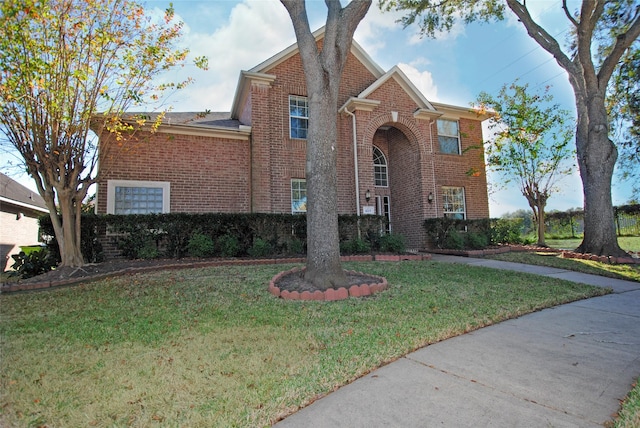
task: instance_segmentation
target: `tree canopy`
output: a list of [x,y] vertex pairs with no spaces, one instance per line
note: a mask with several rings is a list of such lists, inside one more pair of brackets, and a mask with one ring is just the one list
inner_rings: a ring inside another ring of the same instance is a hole
[[494,138],[485,143],[486,160],[488,168],[497,172],[503,185],[516,182],[532,210],[538,231],[538,245],[545,245],[544,212],[548,200],[552,194],[558,181],[572,172],[570,142],[573,137],[574,125],[569,112],[552,103],[553,99],[548,87],[541,93],[533,93],[527,85],[521,85],[516,82],[508,86],[504,85],[496,96],[483,92],[478,97],[479,108],[493,110],[496,114],[489,122],[489,131],[494,134]]
[[[169,8],[160,16],[148,15],[139,3],[127,0],[4,0],[0,5],[0,127],[6,138],[3,142],[11,145],[20,155],[27,173],[34,179],[38,190],[49,208],[62,258],[62,265],[79,266],[83,264],[80,248],[80,219],[81,205],[89,188],[96,180],[97,153],[95,140],[89,137],[91,128],[98,133],[107,130],[119,135],[145,123],[144,118],[137,118],[134,122],[122,120],[124,111],[149,101],[160,100],[163,91],[183,87],[187,82],[156,84],[154,79],[172,67],[185,63],[189,50],[177,47],[183,24],[174,21],[173,9]],[[196,64],[206,68],[206,58],[197,58]]]

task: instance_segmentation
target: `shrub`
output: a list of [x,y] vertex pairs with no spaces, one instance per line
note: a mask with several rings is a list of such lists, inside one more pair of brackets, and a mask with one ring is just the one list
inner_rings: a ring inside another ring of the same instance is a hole
[[305,253],[304,242],[301,240],[294,238],[286,242],[287,249],[287,253],[290,255],[298,255],[303,254]]
[[357,239],[353,239],[345,241],[340,244],[340,249],[342,253],[347,254],[356,254],[367,253],[371,251],[371,247],[369,243],[365,240],[356,238]]
[[240,245],[237,237],[229,234],[225,234],[218,239],[217,243],[218,251],[222,257],[233,257],[237,256],[240,252]]
[[485,233],[472,232],[468,232],[466,236],[466,247],[472,249],[480,249],[488,247],[489,240]]
[[251,248],[249,248],[248,253],[251,257],[264,257],[270,254],[272,250],[270,244],[265,240],[261,238],[256,238]]
[[491,242],[494,244],[518,244],[522,243],[522,234],[524,219],[520,218],[515,218],[513,219],[497,219],[492,221],[491,228]]
[[189,254],[194,257],[209,257],[214,254],[215,248],[214,241],[208,236],[198,232],[191,236],[187,246]]
[[385,252],[402,253],[406,251],[406,248],[404,240],[404,236],[397,234],[387,234],[380,237],[379,240],[380,251]]
[[137,254],[137,258],[144,259],[154,259],[160,257],[160,252],[154,242],[148,241],[138,249]]
[[56,265],[56,260],[49,251],[45,249],[42,249],[37,251],[31,251],[28,255],[23,251],[16,255],[12,255],[14,262],[12,266],[13,271],[9,276],[18,276],[24,279],[33,277],[51,271]]
[[442,242],[442,248],[458,250],[464,249],[465,245],[465,240],[463,236],[462,232],[455,230],[450,230],[444,238]]

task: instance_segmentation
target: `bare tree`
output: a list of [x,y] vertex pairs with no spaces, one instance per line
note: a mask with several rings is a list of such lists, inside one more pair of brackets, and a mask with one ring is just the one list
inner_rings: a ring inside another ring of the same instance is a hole
[[324,38],[321,47],[318,46],[309,26],[305,1],[297,0],[280,0],[290,15],[294,28],[304,71],[309,103],[309,124],[307,138],[306,169],[307,191],[307,262],[305,279],[319,289],[335,288],[347,285],[347,279],[340,262],[337,202],[337,128],[336,117],[338,109],[338,95],[343,69],[349,54],[354,32],[371,5],[371,0],[352,0],[347,7],[342,7],[339,0],[324,0],[328,9]]
[[[609,120],[605,103],[606,93],[611,78],[619,63],[620,58],[640,36],[640,5],[634,0],[607,1],[603,0],[583,0],[577,13],[570,12],[567,0],[563,0],[558,6],[572,27],[573,42],[564,49],[553,36],[532,17],[525,0],[380,0],[381,7],[388,9],[404,10],[408,13],[402,20],[405,26],[418,21],[424,35],[433,37],[439,30],[449,30],[458,19],[467,22],[503,19],[506,6],[514,13],[530,35],[537,43],[554,57],[557,62],[567,73],[574,92],[577,111],[576,150],[581,179],[583,183],[585,220],[583,240],[577,251],[603,255],[625,255],[617,242],[611,193],[612,178],[618,152],[609,135]],[[606,34],[598,30],[599,24],[615,14],[609,13],[614,8],[616,13]],[[596,66],[595,56],[599,44],[610,46]]]

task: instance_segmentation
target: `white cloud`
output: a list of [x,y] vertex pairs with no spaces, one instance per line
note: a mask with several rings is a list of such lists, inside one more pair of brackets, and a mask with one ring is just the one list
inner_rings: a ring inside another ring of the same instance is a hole
[[421,71],[412,65],[403,63],[399,63],[398,66],[407,76],[422,94],[430,101],[438,102],[438,87],[434,84],[432,74],[428,71]]
[[[206,56],[209,61],[208,71],[199,71],[193,66],[175,70],[172,74],[172,80],[181,80],[188,76],[196,78],[196,83],[170,97],[170,102],[176,111],[201,110],[226,111],[230,109],[240,71],[249,69],[282,50],[295,41],[295,37],[290,19],[284,7],[276,0],[262,1],[243,0],[232,8],[225,24],[208,32],[201,29],[192,28],[185,24],[183,41],[184,45],[189,47],[191,57]],[[177,18],[180,19],[178,5],[176,5]]]

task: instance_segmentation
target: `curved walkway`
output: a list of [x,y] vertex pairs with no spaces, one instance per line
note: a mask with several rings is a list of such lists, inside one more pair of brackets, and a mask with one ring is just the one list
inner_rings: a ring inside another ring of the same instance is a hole
[[611,287],[615,293],[547,309],[507,321],[425,347],[375,371],[323,398],[278,423],[276,427],[351,427],[592,427],[601,426],[612,419],[640,372],[640,283],[618,280],[557,269],[484,259],[434,255],[433,260],[526,272],[605,287]]

